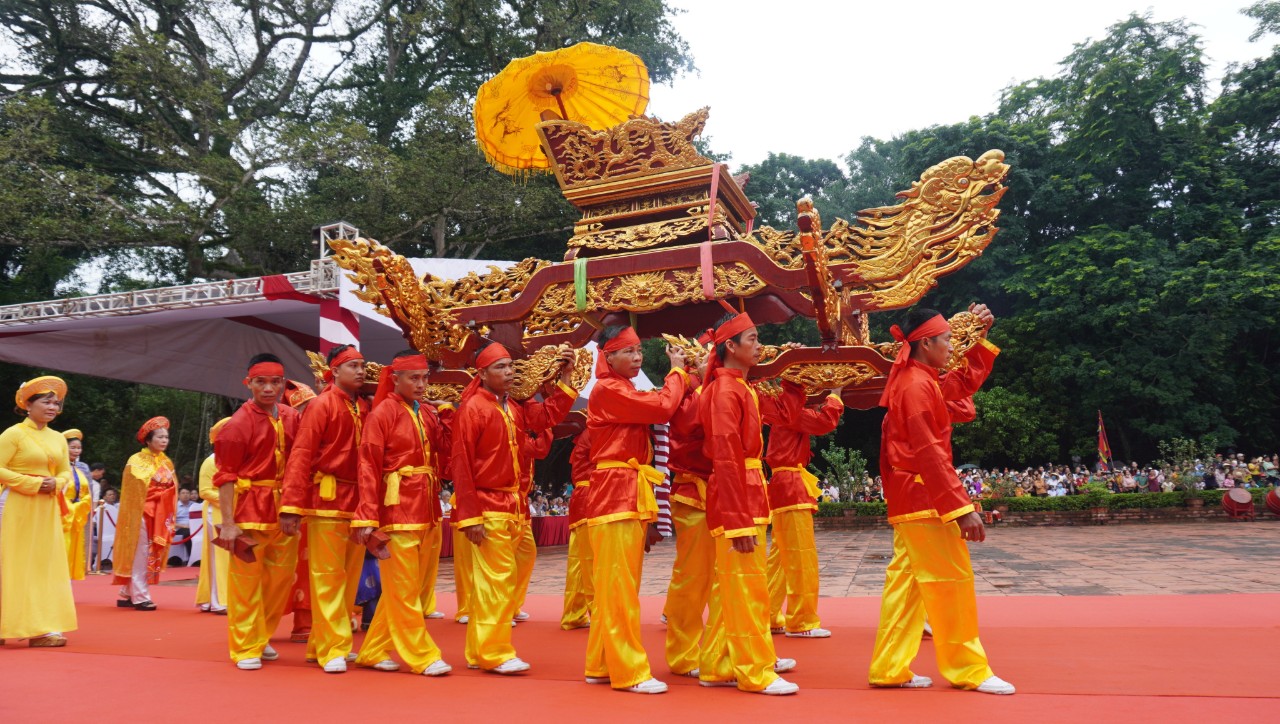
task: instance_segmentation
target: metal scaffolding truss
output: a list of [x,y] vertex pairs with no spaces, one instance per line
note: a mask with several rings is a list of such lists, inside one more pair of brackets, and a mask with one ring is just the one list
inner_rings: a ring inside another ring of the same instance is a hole
[[[35,321],[123,316],[172,309],[186,309],[266,300],[262,291],[263,277],[248,278],[72,298],[0,306],[0,327],[19,325]],[[331,258],[312,260],[310,270],[283,275],[296,291],[329,298],[335,296],[339,289],[339,269]]]

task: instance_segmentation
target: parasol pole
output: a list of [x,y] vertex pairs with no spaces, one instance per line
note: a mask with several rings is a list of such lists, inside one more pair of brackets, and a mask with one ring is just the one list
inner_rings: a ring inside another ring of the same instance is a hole
[[551,84],[547,85],[547,90],[555,99],[561,114],[561,117],[565,120],[571,120],[568,114],[561,97],[562,88],[555,87]]

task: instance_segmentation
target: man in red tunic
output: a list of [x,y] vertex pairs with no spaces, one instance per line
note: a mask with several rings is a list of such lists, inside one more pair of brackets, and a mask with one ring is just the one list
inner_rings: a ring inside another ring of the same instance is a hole
[[452,512],[453,525],[464,534],[471,558],[471,572],[466,652],[468,667],[500,674],[515,674],[529,670],[529,664],[517,657],[512,642],[511,623],[518,611],[516,552],[523,532],[519,490],[522,482],[522,434],[551,429],[568,413],[577,394],[569,384],[573,351],[566,347],[560,352],[567,362],[555,392],[542,402],[517,403],[507,397],[514,377],[511,355],[501,344],[492,343],[480,352],[476,361],[477,374],[464,391],[454,425],[452,465],[456,504]]
[[437,410],[421,402],[426,386],[429,364],[424,356],[410,349],[397,355],[391,364],[383,367],[372,409],[362,429],[359,475],[360,501],[355,515],[359,519],[378,518],[380,533],[386,536],[387,558],[381,561],[382,595],[356,664],[391,672],[401,668],[389,655],[393,646],[412,673],[438,677],[452,671],[427,631],[421,605],[424,582],[431,552],[429,535],[440,523],[436,490],[437,463],[447,464],[450,448],[450,433],[446,419],[453,413],[450,405]]
[[523,609],[537,556],[537,547],[532,528],[531,498],[533,487],[535,461],[547,458],[554,438],[552,430],[548,429],[540,432],[524,431],[521,461],[523,479],[520,488],[521,504],[521,519],[522,529],[516,551],[516,595],[517,599],[516,612],[512,622],[519,623],[527,621],[531,617]]
[[[951,356],[950,329],[946,320],[934,310],[914,309],[908,316],[905,329],[895,326],[890,330],[901,345],[880,402],[887,410],[882,427],[880,464],[890,524],[894,526],[894,557],[887,568],[879,627],[868,680],[877,687],[926,688],[933,682],[911,672],[926,614],[932,623],[935,652],[940,673],[954,686],[990,694],[1014,694],[1015,687],[993,675],[979,638],[973,577],[966,541],[980,542],[986,538],[983,524],[953,467],[950,437],[953,415],[947,401],[963,399],[956,384],[938,375]],[[986,360],[986,369],[998,350],[983,338],[970,359]],[[988,327],[994,318],[982,315]],[[961,373],[977,376],[971,369]]]
[[231,659],[241,670],[260,670],[263,660],[272,661],[279,655],[268,643],[283,614],[293,582],[297,556],[297,538],[280,533],[278,522],[280,491],[288,456],[298,428],[299,414],[286,404],[279,404],[285,388],[284,369],[279,357],[263,353],[252,358],[244,381],[253,398],[242,404],[220,431],[214,446],[216,471],[213,481],[218,488],[223,521],[218,537],[231,545],[242,536],[251,541],[255,558],[251,563],[231,555],[228,579],[228,636]]
[[[766,460],[772,472],[768,493],[772,515],[773,537],[767,560],[770,593],[771,627],[774,631],[783,630],[788,637],[809,638],[827,638],[832,634],[821,627],[817,610],[819,594],[819,563],[813,527],[813,514],[817,509],[816,499],[820,494],[818,479],[806,468],[812,456],[811,436],[828,434],[838,426],[844,407],[838,388],[813,407],[801,407],[791,424],[771,425]],[[795,383],[783,382],[785,394],[796,397],[802,406],[806,391]]]
[[[676,554],[668,587],[664,613],[666,617],[665,653],[668,666],[673,673],[697,678],[701,639],[704,626],[703,614],[709,598],[714,577],[715,545],[706,522],[706,486],[713,466],[703,450],[704,437],[698,411],[703,387],[699,384],[689,390],[670,423],[670,456],[667,464],[673,476],[670,494],[672,520],[675,531]],[[706,357],[698,362],[694,378],[700,382],[706,371]]]
[[761,400],[745,376],[758,359],[762,349],[754,323],[746,313],[724,317],[715,329],[715,351],[709,363],[699,413],[705,438],[704,449],[712,464],[706,492],[707,524],[715,541],[715,580],[709,603],[709,615],[700,657],[699,678],[703,686],[735,686],[743,691],[773,695],[795,694],[800,688],[776,675],[795,666],[795,660],[778,660],[769,631],[769,602],[764,543],[770,512],[762,469],[763,445]]
[[594,595],[591,573],[593,559],[589,543],[589,536],[582,525],[586,521],[583,517],[591,467],[590,455],[590,437],[585,427],[573,440],[573,450],[570,457],[571,476],[574,487],[570,496],[568,513],[569,539],[567,557],[565,590],[561,624],[562,630],[571,630],[590,626]]
[[356,519],[358,499],[358,446],[369,405],[359,393],[364,383],[365,367],[364,357],[350,344],[334,347],[328,354],[329,382],[324,391],[308,404],[286,472],[280,519],[281,530],[295,536],[305,515],[311,597],[312,629],[308,642],[308,660],[318,661],[326,673],[345,673],[352,646],[351,610],[354,604],[367,538],[379,524],[378,518]]
[[602,330],[595,371],[596,381],[589,400],[587,428],[591,439],[590,456],[594,469],[590,472],[583,515],[593,557],[592,577],[595,593],[593,619],[588,639],[585,670],[587,684],[609,684],[615,689],[652,695],[665,692],[668,685],[652,677],[648,659],[640,640],[639,586],[648,524],[656,519],[658,508],[653,489],[664,477],[653,467],[650,425],[669,423],[687,389],[683,350],[667,348],[671,368],[661,390],[638,391],[631,380],[640,372],[643,356],[639,338],[631,327],[610,326]]

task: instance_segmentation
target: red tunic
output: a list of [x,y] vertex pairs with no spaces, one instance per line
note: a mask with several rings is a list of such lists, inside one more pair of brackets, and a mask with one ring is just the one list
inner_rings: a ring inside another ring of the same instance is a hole
[[590,459],[592,465],[583,516],[588,526],[623,520],[656,520],[656,510],[648,510],[641,497],[639,471],[630,467],[611,467],[635,461],[638,466],[651,465],[653,457],[650,425],[669,423],[685,394],[688,375],[680,368],[668,372],[661,390],[638,391],[631,380],[612,375],[596,381],[588,403],[588,430],[591,436]]
[[714,370],[714,379],[703,389],[699,411],[705,438],[705,451],[713,466],[707,487],[707,524],[713,536],[723,535],[730,538],[756,536],[757,526],[770,523],[770,511],[761,464],[763,452],[761,402],[755,390],[746,383],[742,371],[724,367]]
[[570,457],[571,474],[574,487],[569,499],[568,522],[570,529],[575,528],[584,521],[584,513],[591,470],[593,466],[590,456],[590,439],[589,432],[584,428],[573,441],[574,447]]
[[667,465],[672,474],[671,500],[678,501],[701,510],[706,510],[705,493],[706,484],[713,466],[704,451],[704,432],[697,413],[702,390],[700,385],[685,396],[670,424],[670,453]]
[[533,484],[535,461],[543,459],[549,454],[554,437],[551,429],[531,434],[528,430],[522,437],[521,468],[523,476],[520,492],[522,516],[527,523],[531,520],[531,493]]
[[912,360],[903,369],[887,400],[887,412],[882,425],[880,465],[890,524],[935,518],[948,522],[975,510],[953,466],[951,439],[954,411],[947,401],[963,400],[974,393],[989,373],[998,348],[983,339],[966,354],[967,364],[941,376],[932,368]]
[[508,399],[504,408],[492,393],[482,387],[464,403],[456,415],[453,428],[453,451],[451,469],[455,492],[455,508],[451,513],[455,529],[480,524],[485,518],[520,519],[521,509],[519,491],[523,481],[521,458],[522,447],[521,436],[530,431],[538,432],[551,429],[567,415],[578,394],[571,388],[559,383],[556,392],[544,401],[521,403]]
[[812,457],[810,441],[812,435],[827,435],[838,426],[844,407],[840,398],[830,394],[815,408],[800,408],[789,425],[771,425],[766,460],[773,473],[767,489],[770,505],[773,512],[803,509],[817,510],[816,500],[805,485],[800,469],[805,469]]
[[[363,421],[369,410],[368,402],[361,398],[354,400],[336,385],[329,385],[318,397],[311,401],[303,418],[286,469],[281,513],[348,519],[353,519],[359,502],[358,477],[359,458],[358,449]],[[334,499],[326,500],[322,497],[324,489],[323,476],[332,476],[335,488]],[[378,519],[374,517],[351,520],[354,527],[378,527]]]
[[212,482],[221,489],[228,485],[236,485],[235,521],[239,527],[254,530],[272,530],[277,528],[281,489],[288,457],[299,427],[299,412],[286,405],[277,405],[277,420],[252,401],[247,401],[236,411],[218,434],[214,451],[216,471]]
[[[364,423],[359,450],[359,504],[356,511],[356,519],[378,519],[381,531],[422,530],[439,523],[441,516],[439,493],[439,463],[447,464],[450,448],[452,406],[444,406],[438,414],[430,405],[419,405],[416,414],[412,405],[393,391],[370,413]],[[388,504],[388,478],[391,473],[397,474],[399,502]]]

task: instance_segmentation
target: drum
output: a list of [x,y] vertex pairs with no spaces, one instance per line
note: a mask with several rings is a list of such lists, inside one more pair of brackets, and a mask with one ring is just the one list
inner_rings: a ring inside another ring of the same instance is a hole
[[1280,489],[1274,488],[1268,493],[1265,499],[1267,507],[1275,516],[1280,516]]
[[1225,512],[1233,519],[1239,519],[1246,518],[1251,520],[1254,516],[1254,505],[1252,496],[1248,490],[1239,488],[1232,488],[1227,490],[1222,499],[1222,506]]

